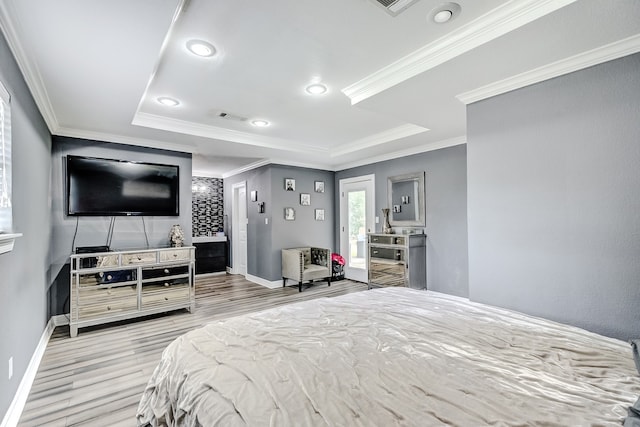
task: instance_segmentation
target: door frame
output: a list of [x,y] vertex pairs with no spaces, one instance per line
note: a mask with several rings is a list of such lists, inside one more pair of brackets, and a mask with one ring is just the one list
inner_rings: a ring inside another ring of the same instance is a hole
[[[368,208],[366,206],[366,216],[369,220],[368,225],[367,223],[368,232],[375,232],[375,205],[375,194],[376,190],[375,183],[375,174],[369,174],[360,176],[342,179],[339,180],[339,245],[340,251],[346,255],[349,248],[348,238],[345,238],[348,221],[347,215],[348,215],[345,195],[344,194],[344,186],[347,184],[351,184],[359,182],[365,182],[370,183],[372,191],[371,198]],[[368,273],[367,264],[365,263],[364,274],[366,283],[368,280]],[[349,268],[345,268],[345,274],[348,269]],[[346,258],[349,259],[348,255]]]
[[[240,243],[240,234],[239,229],[240,221],[248,222],[248,218],[239,218],[240,210],[240,203],[244,203],[245,211],[248,215],[248,209],[246,197],[246,191],[247,185],[245,180],[237,183],[232,184],[232,261],[232,265],[230,269],[232,274],[240,274],[246,276],[247,272],[247,268],[246,264],[243,272],[236,264],[237,260],[241,259],[241,252],[243,249]],[[239,190],[244,188],[245,192],[245,197],[243,201],[238,196]],[[244,259],[247,260],[247,246],[245,243],[244,248]]]

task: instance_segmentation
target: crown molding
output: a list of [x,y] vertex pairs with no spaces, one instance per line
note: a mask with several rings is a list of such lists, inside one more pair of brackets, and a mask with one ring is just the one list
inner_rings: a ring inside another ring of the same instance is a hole
[[218,127],[172,118],[137,111],[131,124],[146,127],[214,139],[268,148],[291,151],[311,153],[317,153],[326,154],[328,150],[307,145],[303,145],[295,142],[279,138],[270,137]]
[[273,163],[268,159],[264,159],[246,165],[236,169],[231,170],[222,174],[222,179],[227,178],[264,166]]
[[371,135],[341,146],[340,148],[331,149],[330,157],[338,157],[346,154],[365,149],[413,135],[428,131],[430,129],[411,124],[406,124]]
[[334,171],[338,171],[385,161],[422,153],[458,145],[467,144],[466,136],[461,136],[425,144],[407,149],[359,160],[338,165],[334,169]]
[[563,75],[639,52],[640,52],[640,34],[639,34],[557,61],[540,67],[478,88],[458,95],[455,97],[465,104],[469,104],[511,91]]
[[59,127],[54,135],[99,141],[122,144],[146,147],[186,153],[193,153],[194,151],[189,149],[187,146],[156,140],[126,136],[122,135],[99,132],[63,127]]
[[36,104],[51,134],[55,133],[59,126],[58,121],[53,108],[37,65],[26,53],[21,44],[18,30],[19,26],[19,22],[10,17],[18,15],[11,12],[11,0],[0,1],[0,27],[11,50],[20,70]]
[[576,1],[577,0],[512,0],[503,5],[454,30],[445,36],[430,43],[353,84],[343,89],[342,92],[351,99],[352,104],[356,104],[385,90],[439,65],[550,13]]

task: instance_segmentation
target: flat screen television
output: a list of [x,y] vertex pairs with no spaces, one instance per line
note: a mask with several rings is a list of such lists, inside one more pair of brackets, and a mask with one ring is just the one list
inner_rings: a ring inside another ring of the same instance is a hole
[[68,155],[66,159],[67,214],[73,216],[179,216],[179,166],[77,156]]

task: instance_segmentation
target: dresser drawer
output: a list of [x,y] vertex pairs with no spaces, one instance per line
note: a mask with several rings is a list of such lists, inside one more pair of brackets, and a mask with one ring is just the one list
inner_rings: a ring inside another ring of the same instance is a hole
[[142,280],[149,279],[160,278],[181,275],[187,275],[189,272],[189,268],[188,264],[183,266],[169,267],[147,268],[142,269]]
[[401,263],[393,263],[389,262],[381,263],[371,262],[369,268],[369,282],[383,286],[405,286],[405,264]]
[[122,265],[128,265],[145,264],[156,263],[156,252],[141,252],[137,253],[128,253],[122,255]]
[[[93,295],[79,295],[80,303],[78,309],[78,319],[71,320],[85,320],[126,313],[129,312],[135,312],[137,309],[137,297],[135,288],[130,292],[125,291],[131,287],[119,288],[95,291],[91,292]],[[110,295],[106,295],[101,291],[113,291],[117,290]]]
[[188,279],[177,279],[164,282],[158,282],[143,285],[141,299],[142,309],[148,309],[156,307],[185,303],[190,301],[190,291],[189,280]]
[[164,251],[159,252],[160,258],[160,262],[165,262],[181,260],[189,260],[191,251],[190,249],[177,249]]

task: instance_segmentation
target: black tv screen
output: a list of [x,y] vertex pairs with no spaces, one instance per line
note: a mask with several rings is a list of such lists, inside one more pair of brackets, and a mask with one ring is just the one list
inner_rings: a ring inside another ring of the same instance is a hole
[[179,167],[175,165],[168,165],[76,156],[69,155],[66,161],[67,214],[77,216],[179,216]]

